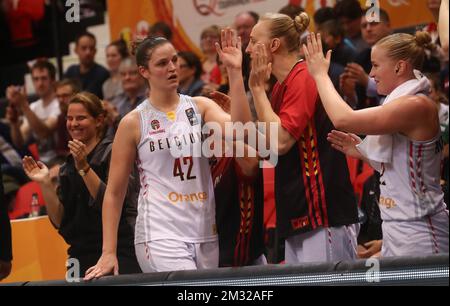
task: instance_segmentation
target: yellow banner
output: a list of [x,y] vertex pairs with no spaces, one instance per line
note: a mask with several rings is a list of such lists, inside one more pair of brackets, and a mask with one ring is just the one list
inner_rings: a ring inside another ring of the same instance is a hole
[[65,279],[66,269],[67,252],[68,246],[51,224],[47,216],[34,218],[15,220],[11,220],[12,233],[13,253],[12,270],[10,275],[0,283],[35,281],[62,280]]

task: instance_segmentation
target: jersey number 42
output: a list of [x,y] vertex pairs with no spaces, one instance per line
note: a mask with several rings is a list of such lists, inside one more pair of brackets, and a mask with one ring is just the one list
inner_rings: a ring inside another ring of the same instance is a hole
[[181,181],[185,181],[185,171],[183,171],[181,160],[183,161],[183,165],[188,166],[186,178],[186,180],[191,180],[196,179],[196,176],[193,176],[191,172],[192,172],[193,164],[193,158],[191,157],[186,157],[182,158],[178,158],[174,160],[174,164],[173,173],[174,177],[180,176]]

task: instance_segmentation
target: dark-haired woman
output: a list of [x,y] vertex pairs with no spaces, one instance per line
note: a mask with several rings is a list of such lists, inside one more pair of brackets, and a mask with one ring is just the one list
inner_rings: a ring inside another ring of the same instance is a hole
[[106,59],[107,63],[110,73],[110,77],[104,82],[102,87],[103,95],[103,99],[110,101],[123,92],[121,83],[121,79],[119,73],[119,68],[121,61],[129,56],[129,53],[127,47],[126,42],[122,40],[117,40],[110,43],[106,48]]
[[125,193],[126,180],[136,159],[139,166],[141,188],[139,196],[135,243],[137,257],[143,272],[212,268],[217,267],[219,249],[215,221],[215,204],[213,187],[208,160],[203,154],[195,154],[202,145],[202,123],[217,122],[224,131],[224,124],[231,119],[218,105],[208,98],[180,95],[176,92],[179,85],[179,58],[174,47],[167,39],[159,38],[146,38],[136,48],[136,60],[141,75],[147,80],[151,90],[148,98],[135,109],[124,117],[121,121],[114,141],[110,175],[103,205],[103,253],[96,266],[88,270],[85,279],[97,278],[117,270],[119,266],[117,259],[117,226]]
[[[102,204],[106,186],[111,155],[112,140],[104,137],[104,123],[105,111],[100,100],[93,94],[85,92],[76,95],[70,100],[67,113],[67,129],[72,139],[69,143],[70,154],[60,170],[59,178],[60,184],[56,192],[50,178],[48,167],[41,162],[27,156],[23,160],[23,167],[29,178],[40,184],[47,207],[49,218],[69,246],[68,253],[69,257],[78,260],[80,265],[80,275],[84,275],[85,271],[96,262],[102,251]],[[134,224],[136,216],[137,185],[130,181],[122,216],[118,222],[118,259],[121,264],[120,274],[140,273],[134,249]]]

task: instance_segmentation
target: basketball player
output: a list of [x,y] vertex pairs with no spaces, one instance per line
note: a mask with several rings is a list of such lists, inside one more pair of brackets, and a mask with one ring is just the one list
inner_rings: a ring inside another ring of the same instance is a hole
[[[308,14],[302,13],[294,19],[282,14],[268,14],[261,18],[252,31],[249,45],[246,50],[252,60],[252,69],[249,82],[259,122],[278,124],[278,135],[271,135],[267,131],[268,137],[277,137],[279,158],[275,170],[275,187],[277,227],[282,239],[286,237],[285,250],[285,263],[298,263],[320,261],[335,261],[356,258],[356,238],[354,224],[358,222],[356,202],[350,182],[345,156],[335,152],[327,141],[327,134],[334,128],[320,104],[314,81],[307,72],[306,63],[298,61],[300,34],[305,31],[309,23]],[[240,40],[235,38],[233,31],[229,29],[222,32],[222,47],[216,45],[220,57],[227,69],[230,81],[231,115],[234,120],[246,123],[251,120],[250,110],[246,99],[241,70],[242,54],[240,47]],[[266,83],[271,72],[277,78],[270,101],[265,91]]]
[[[216,156],[211,158],[210,162],[216,202],[216,217],[219,239],[219,267],[232,267],[252,265],[262,265],[267,264],[265,254],[263,215],[264,211],[264,199],[262,179],[262,171],[258,168],[259,160],[255,151],[252,158],[247,154],[243,157],[234,157]],[[230,99],[225,95],[218,92],[213,92],[210,97],[223,108],[225,112],[229,112],[230,106]],[[246,150],[251,150],[248,146],[244,146]]]
[[356,135],[335,131],[329,137],[335,148],[354,157],[367,160],[380,174],[380,204],[383,238],[381,256],[423,256],[439,253],[448,253],[449,225],[448,213],[443,199],[444,195],[439,183],[441,156],[443,145],[440,130],[438,111],[434,102],[426,96],[429,92],[429,81],[414,69],[421,69],[425,54],[425,50],[431,47],[431,38],[427,32],[417,32],[415,36],[402,33],[390,35],[376,43],[371,52],[372,66],[371,75],[377,83],[377,90],[380,95],[387,95],[383,105],[364,110],[354,111],[347,105],[334,88],[327,74],[331,56],[330,51],[324,58],[320,36],[308,35],[307,46],[303,46],[309,70],[316,82],[323,105],[331,120],[337,128],[350,133],[368,135],[363,142]]
[[141,190],[139,196],[135,235],[136,254],[142,271],[149,272],[211,268],[218,267],[219,248],[215,222],[215,200],[208,159],[191,153],[201,145],[202,140],[201,129],[203,122],[218,122],[224,131],[224,123],[230,120],[230,116],[211,100],[203,97],[191,97],[177,94],[178,78],[177,52],[171,43],[162,37],[144,39],[136,48],[136,58],[140,74],[147,80],[151,90],[148,99],[121,120],[114,142],[110,174],[103,206],[103,253],[96,266],[90,268],[86,274],[85,280],[99,277],[111,273],[117,274],[119,270],[116,253],[117,241],[117,222],[120,215],[121,203],[125,192],[126,178],[135,159],[140,169]]

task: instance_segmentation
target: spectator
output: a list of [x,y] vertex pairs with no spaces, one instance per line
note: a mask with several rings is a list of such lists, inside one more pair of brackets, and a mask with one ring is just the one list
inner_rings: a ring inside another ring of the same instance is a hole
[[103,97],[106,100],[110,100],[122,92],[121,81],[120,76],[118,71],[120,63],[123,59],[128,57],[128,50],[125,41],[121,40],[116,41],[112,42],[106,47],[106,54],[107,64],[110,71],[110,77],[105,82],[102,87]]
[[[4,192],[3,183],[1,179],[0,181],[0,281],[5,278],[10,274],[12,265],[11,266],[12,256],[11,228],[8,216],[8,208],[5,201],[4,196]],[[0,166],[0,178],[2,177],[2,170]]]
[[351,48],[347,46],[344,42],[344,32],[342,27],[340,23],[335,19],[331,19],[323,23],[319,26],[318,30],[322,35],[323,42],[325,43],[325,50],[333,50],[333,56],[332,61],[345,67],[348,63],[356,57],[356,52]]
[[57,120],[56,137],[56,153],[59,161],[64,160],[69,152],[68,145],[68,141],[70,140],[70,136],[66,127],[66,119],[67,111],[71,97],[80,91],[80,86],[76,80],[64,79],[56,83],[56,96],[58,100],[59,104],[60,113]]
[[[89,266],[93,265],[102,252],[102,203],[108,177],[111,154],[112,140],[104,137],[104,111],[101,101],[91,93],[83,92],[72,97],[69,104],[67,115],[67,128],[73,140],[69,142],[70,154],[65,163],[61,168],[59,176],[60,184],[56,193],[51,181],[48,168],[41,162],[36,163],[32,157],[24,157],[23,166],[29,178],[40,184],[47,207],[49,218],[69,246],[68,253],[70,258],[78,259],[82,276]],[[132,178],[129,185],[122,216],[118,222],[118,258],[121,263],[121,273],[140,273],[134,249],[134,225],[136,214],[137,186]]]
[[[7,110],[7,117],[11,124],[11,135],[13,142],[16,147],[21,149],[33,139],[37,143],[40,160],[46,163],[52,163],[57,155],[55,149],[55,133],[57,126],[57,121],[60,111],[54,89],[55,75],[56,71],[54,66],[50,62],[40,60],[35,63],[31,69],[32,80],[36,93],[40,99],[30,105],[28,98],[23,88],[12,86],[8,87],[7,92],[7,98],[10,104]],[[21,123],[19,116],[19,112],[25,115]]]
[[65,73],[64,78],[78,79],[81,85],[81,89],[94,94],[100,98],[103,98],[103,94],[102,87],[104,83],[110,76],[109,72],[102,66],[95,62],[95,56],[97,51],[96,46],[96,38],[91,32],[84,32],[78,36],[75,42],[75,52],[77,55],[79,60],[79,64],[70,66]]
[[122,61],[119,67],[119,73],[123,90],[123,92],[114,98],[111,103],[117,110],[119,114],[120,118],[122,118],[128,113],[132,110],[136,108],[136,106],[146,98],[147,91],[145,81],[139,73],[137,65],[134,57],[128,57]]
[[215,43],[220,41],[220,29],[217,25],[213,25],[204,29],[201,33],[200,42],[200,47],[202,51],[204,58],[202,63],[202,67],[203,73],[201,78],[208,87],[210,91],[216,90],[221,83],[221,79],[220,70],[217,64],[216,59],[216,55]]
[[250,41],[250,35],[253,28],[257,23],[259,19],[259,15],[256,13],[251,11],[249,12],[242,12],[237,15],[234,20],[234,27],[237,31],[237,35],[241,37],[243,58],[242,67],[242,71],[244,79],[244,85],[247,92],[249,89],[248,83],[250,72],[250,58],[249,54],[245,52],[246,49]]
[[149,37],[163,37],[170,41],[171,41],[173,37],[173,33],[169,25],[164,22],[161,21],[156,23],[152,26],[150,27],[149,32]]
[[202,71],[202,65],[200,60],[195,53],[187,51],[183,51],[178,53],[179,77],[179,92],[184,95],[195,96],[201,95],[203,88],[205,84],[201,79]]
[[[391,34],[392,30],[390,24],[390,20],[389,16],[385,10],[380,9],[380,22],[369,22],[364,13],[361,19],[362,36],[369,46],[369,47],[357,55],[354,63],[349,63],[346,67],[346,71],[341,77],[342,91],[346,97],[349,104],[354,105],[359,109],[379,105],[383,97],[377,94],[374,80],[371,81],[368,74],[372,68],[371,56],[372,46],[376,44],[379,40]],[[353,90],[349,92],[342,89],[343,88],[353,88]]]
[[331,20],[335,20],[336,18],[334,11],[334,9],[330,7],[322,7],[315,12],[313,17],[314,23],[314,27],[317,31],[323,23]]
[[287,15],[293,19],[297,16],[302,12],[304,12],[304,10],[300,5],[290,4],[290,3],[286,5],[279,10],[278,13]]
[[346,36],[351,42],[357,53],[361,52],[368,47],[367,42],[363,38],[361,32],[361,18],[363,14],[362,7],[361,9],[360,1],[356,0],[342,0],[335,5],[334,10],[334,14],[341,24],[343,25]]

